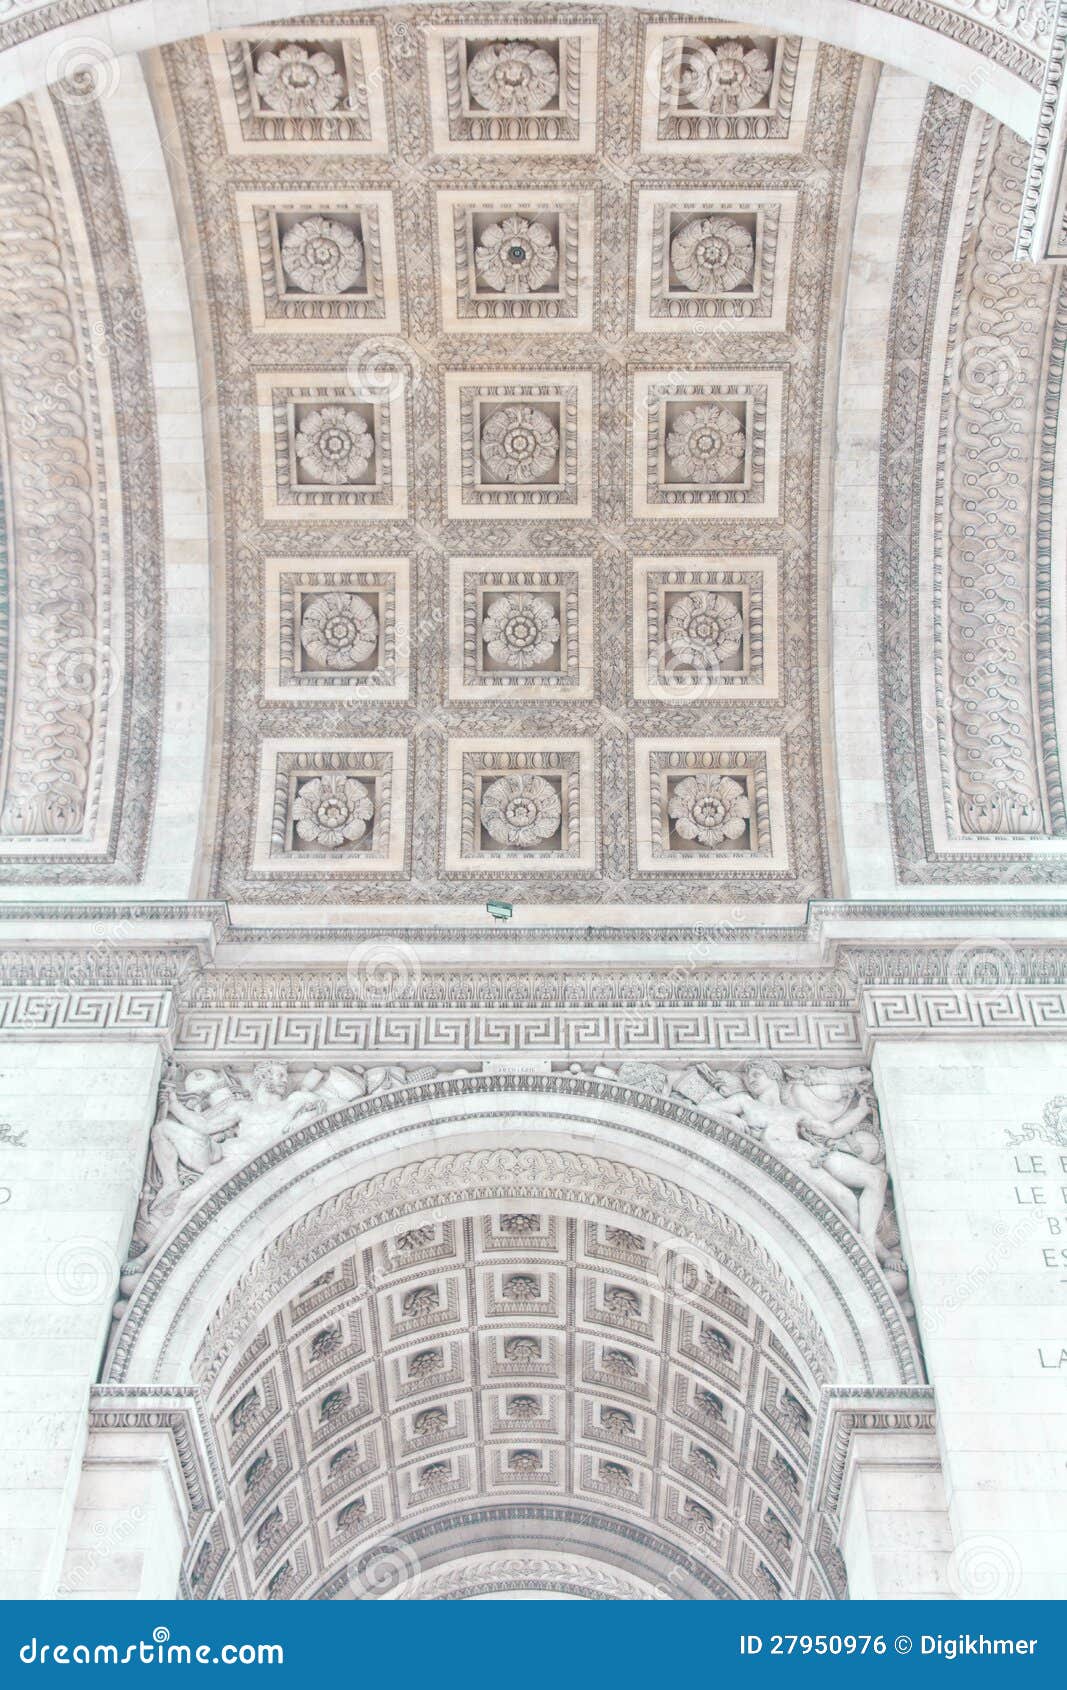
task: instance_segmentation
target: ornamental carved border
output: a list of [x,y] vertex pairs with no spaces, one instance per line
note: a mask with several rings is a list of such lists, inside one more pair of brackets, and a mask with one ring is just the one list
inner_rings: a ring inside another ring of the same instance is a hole
[[467,1562],[419,1577],[416,1594],[421,1600],[472,1599],[490,1594],[504,1594],[534,1589],[558,1595],[572,1595],[587,1600],[657,1600],[662,1593],[657,1587],[639,1580],[626,1578],[604,1567],[563,1556],[547,1553],[543,1555],[480,1555],[473,1563]]
[[[691,1242],[704,1241],[727,1271],[734,1272],[782,1322],[821,1383],[831,1377],[832,1365],[823,1335],[776,1263],[729,1216],[715,1211],[668,1181],[639,1173],[607,1158],[556,1151],[487,1150],[425,1160],[362,1183],[303,1216],[264,1252],[226,1300],[205,1332],[197,1382],[207,1388],[257,1316],[293,1278],[354,1237],[352,1233],[447,1200],[479,1202],[502,1197],[549,1201],[585,1200],[649,1224],[658,1224]],[[122,1330],[108,1373],[121,1377],[145,1311],[138,1296],[129,1313],[132,1331]],[[150,1271],[146,1284],[146,1301],[150,1306],[156,1286],[182,1254],[185,1228]]]
[[[467,1508],[460,1514],[426,1520],[399,1531],[387,1546],[371,1546],[364,1563],[356,1559],[352,1567],[332,1574],[315,1594],[316,1599],[335,1599],[351,1588],[353,1576],[366,1578],[366,1563],[372,1564],[382,1547],[395,1549],[401,1579],[408,1556],[416,1566],[419,1545],[432,1547],[433,1539],[458,1527],[480,1527],[479,1538],[487,1539],[487,1528],[504,1526],[508,1537],[521,1539],[516,1530],[524,1522],[556,1522],[560,1541],[568,1541],[575,1535],[579,1544],[588,1543],[590,1533],[599,1533],[637,1549],[645,1566],[652,1556],[667,1568],[662,1585],[651,1594],[679,1599],[705,1599],[738,1600],[738,1592],[711,1567],[644,1523],[618,1519],[594,1509],[559,1503],[542,1504],[521,1502]],[[430,1582],[451,1577],[446,1571],[429,1575]],[[424,1575],[419,1575],[413,1594],[419,1597]],[[589,1593],[597,1599],[607,1599],[604,1588]],[[627,1599],[635,1599],[639,1592],[635,1589]]]
[[[1064,879],[1063,863],[1026,850],[1031,840],[1067,838],[1059,769],[1052,726],[1050,594],[1051,478],[1067,328],[1049,274],[1011,264],[1014,223],[1025,164],[1021,142],[990,124],[979,141],[957,271],[945,369],[933,371],[937,308],[972,109],[942,89],[930,90],[908,195],[891,315],[881,462],[879,554],[879,647],[883,744],[897,875],[902,883],[1058,883]],[[925,599],[920,567],[930,514],[934,525],[935,721],[921,691],[920,657]],[[922,506],[924,427],[931,386],[942,383],[936,505],[928,514]],[[995,855],[975,848],[986,837],[1002,845]],[[938,792],[943,814],[932,817],[930,791]],[[939,765],[928,769],[922,748],[928,746]]]
[[1067,7],[1062,0],[1049,0],[1052,16],[1039,108],[1030,151],[1015,247],[1016,259],[1038,261],[1049,259],[1061,262],[1066,258],[1063,194],[1064,153],[1062,135],[1061,108],[1065,92],[1064,79],[1067,68]]
[[[735,1221],[667,1181],[602,1157],[534,1148],[474,1151],[399,1167],[351,1188],[302,1216],[281,1237],[289,1240],[283,1266],[276,1267],[279,1239],[262,1253],[214,1318],[201,1348],[201,1383],[212,1378],[251,1320],[293,1277],[361,1231],[435,1203],[503,1196],[567,1201],[583,1191],[582,1201],[610,1206],[697,1243],[703,1239],[716,1258],[769,1307],[798,1344],[820,1382],[828,1382],[833,1370],[824,1336],[775,1261]],[[807,1208],[851,1264],[878,1314],[884,1340],[905,1383],[917,1379],[919,1365],[899,1304],[853,1231],[832,1205],[757,1140],[693,1107],[582,1075],[540,1074],[415,1078],[398,1095],[388,1090],[300,1125],[207,1193],[160,1247],[150,1246],[143,1276],[137,1275],[129,1306],[117,1330],[106,1377],[121,1383],[164,1286],[195,1239],[263,1174],[309,1145],[337,1134],[354,1121],[369,1122],[400,1107],[499,1094],[519,1085],[529,1096],[525,1115],[535,1117],[537,1094],[636,1105],[650,1123],[680,1124],[708,1140],[729,1145],[769,1183],[789,1191]],[[837,1297],[861,1354],[867,1349],[851,1310]],[[241,1203],[245,1217],[232,1236],[236,1240],[255,1214]],[[777,1226],[792,1233],[791,1224],[775,1211]],[[340,1148],[331,1159],[349,1154]]]
[[[941,727],[947,769],[944,796],[950,833],[958,836],[1063,834],[1065,820],[1055,736],[1043,736],[1043,725],[1052,720],[1049,531],[1052,471],[1067,332],[1058,274],[1047,267],[1018,267],[1011,257],[1025,157],[1024,144],[1009,131],[989,125],[983,140],[955,291],[956,302],[943,383],[940,447],[944,457],[935,522],[935,606],[942,631],[935,659],[939,691],[948,699],[948,723]],[[995,641],[996,674],[989,675],[990,641]]]
[[[144,309],[121,191],[100,107],[61,89],[52,101],[66,159],[53,158],[43,109],[17,105],[0,113],[5,165],[0,176],[0,326],[7,447],[8,540],[13,552],[14,640],[0,822],[5,877],[15,884],[133,883],[143,870],[154,799],[161,676],[160,486],[152,387],[146,352]],[[88,239],[92,272],[87,276],[63,203],[62,173],[70,169]],[[114,438],[122,503],[123,556],[113,551],[117,512],[109,509],[103,437]],[[123,572],[124,649],[115,649],[109,625],[118,582],[111,572]],[[122,432],[110,427],[96,374],[105,359],[114,407],[126,419]],[[122,776],[114,792],[105,790],[105,755]],[[99,317],[88,315],[87,296],[91,287]]]
[[[914,23],[978,53],[1034,88],[1040,88],[1052,25],[1054,0],[960,0],[958,5],[939,4],[937,0],[855,0],[859,4]],[[13,48],[50,31],[111,12],[130,4],[133,0],[53,0],[0,24],[0,51]],[[0,13],[11,9],[11,0],[0,6]]]

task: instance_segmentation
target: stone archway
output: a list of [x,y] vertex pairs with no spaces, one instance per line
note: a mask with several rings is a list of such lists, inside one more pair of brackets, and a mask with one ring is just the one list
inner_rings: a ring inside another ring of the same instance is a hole
[[[750,24],[774,34],[803,34],[872,57],[961,94],[1029,137],[1038,117],[1038,92],[1050,38],[1049,18],[1040,7],[1001,8],[1005,16],[990,20],[988,7],[978,1],[913,5],[904,0],[762,0],[758,8],[743,0],[725,0],[711,7],[706,0],[683,0],[674,12]],[[0,26],[0,49],[14,49],[3,83],[3,100],[16,100],[37,87],[74,73],[103,76],[116,55],[141,51],[205,30],[205,13],[176,5],[163,14],[147,0],[86,0],[73,23],[65,0],[46,0]],[[207,28],[241,28],[323,11],[311,2],[285,5],[278,0],[246,0],[240,9],[208,6]],[[106,19],[106,38],[89,24],[97,14]],[[368,10],[373,0],[355,0],[348,11]]]
[[[831,1594],[844,1588],[834,1514],[825,1508],[822,1450],[834,1390],[902,1390],[920,1377],[906,1322],[879,1268],[831,1206],[743,1134],[688,1107],[600,1081],[559,1075],[438,1079],[358,1102],[311,1123],[206,1191],[157,1244],[117,1334],[99,1400],[187,1396],[203,1426],[215,1500],[191,1522],[182,1578],[190,1596],[427,1598],[568,1584],[574,1594],[620,1595],[642,1576],[651,1594],[703,1599]],[[541,1564],[548,1549],[586,1570]]]

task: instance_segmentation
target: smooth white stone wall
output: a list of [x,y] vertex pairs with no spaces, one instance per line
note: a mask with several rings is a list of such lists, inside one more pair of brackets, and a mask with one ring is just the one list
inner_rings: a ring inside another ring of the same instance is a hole
[[115,1430],[93,1431],[89,1439],[60,1581],[55,1595],[67,1599],[173,1600],[177,1594],[181,1562],[185,1544],[185,1498],[173,1440],[167,1430]]
[[89,1388],[97,1377],[110,1325],[120,1265],[133,1224],[157,1093],[160,1059],[155,1045],[99,1041],[95,1043],[10,1043],[0,1054],[0,1119],[24,1145],[0,1144],[0,1356],[0,1599],[50,1596],[57,1584],[85,1447]]
[[886,338],[909,174],[900,164],[915,154],[928,84],[886,67],[882,73],[872,113],[857,201],[844,311],[836,427],[831,552],[831,644],[835,752],[847,891],[851,897],[894,896],[895,882],[880,728],[877,597],[880,452],[886,366]]
[[877,1431],[856,1433],[850,1449],[850,1464],[841,1504],[841,1547],[848,1572],[851,1599],[932,1600],[950,1595],[947,1572],[952,1543],[936,1440],[933,1435]]
[[931,1038],[880,1042],[872,1061],[929,1379],[934,1387],[945,1487],[954,1544],[948,1580],[958,1596],[1067,1599],[1067,1149],[1037,1140],[1013,1147],[1010,1138],[1042,1120],[1044,1107],[1057,1095],[1067,1098],[1067,1042],[1015,1039],[958,1042]]

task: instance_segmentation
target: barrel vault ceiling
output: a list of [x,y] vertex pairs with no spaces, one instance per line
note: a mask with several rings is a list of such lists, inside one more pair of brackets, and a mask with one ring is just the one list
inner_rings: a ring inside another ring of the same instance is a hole
[[448,1558],[490,1549],[527,1556],[599,1540],[602,1565],[639,1578],[624,1597],[833,1596],[841,1562],[812,1515],[811,1454],[818,1391],[805,1364],[748,1302],[679,1253],[624,1225],[549,1210],[480,1214],[399,1229],[378,1247],[350,1253],[312,1276],[222,1369],[208,1344],[200,1368],[211,1389],[212,1417],[230,1498],[186,1557],[189,1595],[360,1599],[388,1594],[391,1587],[433,1599],[436,1533],[453,1532]]
[[610,935],[690,925],[698,908],[729,928],[795,926],[821,899],[1009,895],[1062,882],[1067,830],[1058,748],[1067,666],[1060,557],[1066,510],[1056,488],[1067,296],[1057,268],[1012,261],[1028,158],[1023,136],[944,89],[830,44],[744,24],[620,8],[481,5],[361,9],[231,27],[118,60],[100,50],[0,116],[0,389],[4,421],[4,747],[0,765],[0,862],[13,893],[125,887],[146,900],[225,900],[240,928],[488,929],[487,902],[512,905],[521,926]]

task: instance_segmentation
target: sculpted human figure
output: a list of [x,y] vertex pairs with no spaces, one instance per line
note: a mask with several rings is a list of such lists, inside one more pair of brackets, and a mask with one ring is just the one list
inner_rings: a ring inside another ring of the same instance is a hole
[[199,1176],[219,1160],[218,1138],[233,1129],[232,1107],[237,1098],[234,1089],[220,1072],[208,1069],[194,1069],[186,1075],[183,1088],[185,1097],[179,1098],[173,1076],[165,1077],[160,1086],[160,1109],[151,1137],[151,1148],[162,1182],[150,1205],[149,1216],[156,1222],[172,1211],[182,1192],[181,1171],[183,1167]]
[[217,1163],[242,1164],[283,1138],[303,1116],[324,1114],[336,1100],[329,1092],[320,1096],[307,1086],[322,1077],[314,1073],[287,1095],[288,1073],[285,1064],[264,1062],[253,1068],[247,1094],[242,1097],[216,1070],[193,1070],[185,1077],[184,1097],[179,1097],[172,1082],[165,1081],[160,1093],[166,1104],[152,1133],[152,1148],[163,1182],[151,1205],[151,1217],[157,1221],[172,1212],[182,1192],[181,1167],[201,1176]]
[[[805,1068],[786,1068],[782,1092],[783,1102],[794,1104],[815,1120],[825,1122],[823,1137],[837,1141],[837,1146],[871,1163],[881,1160],[883,1153],[882,1140],[872,1121],[860,1124],[847,1132],[842,1131],[841,1118],[844,1112],[863,1097],[857,1083],[868,1077],[864,1068],[836,1069],[809,1067]],[[871,1114],[868,1102],[865,1114]]]
[[838,1148],[841,1141],[870,1116],[870,1102],[856,1093],[850,1106],[830,1121],[824,1113],[800,1102],[795,1091],[789,1096],[782,1095],[789,1089],[782,1066],[769,1058],[752,1060],[741,1072],[745,1090],[736,1091],[713,1104],[708,1098],[700,1105],[706,1113],[727,1121],[741,1120],[772,1153],[826,1197],[845,1215],[878,1260],[887,1260],[890,1254],[877,1235],[884,1206],[888,1184],[887,1173],[849,1150]]
[[369,1069],[332,1067],[327,1073],[311,1068],[292,1089],[286,1064],[267,1061],[255,1065],[247,1081],[235,1082],[217,1069],[193,1069],[186,1076],[180,1091],[172,1077],[164,1080],[160,1090],[160,1112],[150,1141],[162,1184],[147,1208],[153,1227],[172,1214],[184,1190],[182,1169],[201,1177],[217,1164],[241,1165],[280,1141],[303,1120],[320,1116],[359,1098],[403,1085],[408,1078],[402,1069],[385,1065]]

